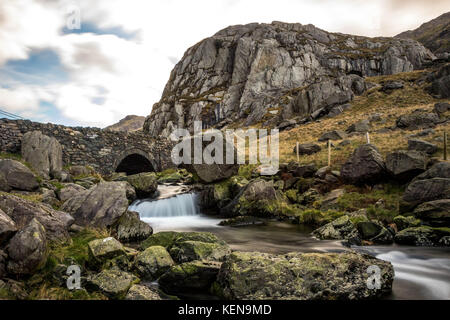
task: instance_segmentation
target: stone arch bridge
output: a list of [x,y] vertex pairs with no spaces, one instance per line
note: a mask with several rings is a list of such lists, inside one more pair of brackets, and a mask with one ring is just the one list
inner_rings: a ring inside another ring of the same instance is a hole
[[170,156],[172,148],[171,141],[152,137],[140,131],[131,133],[108,131],[96,128],[74,127],[68,127],[59,125],[38,123],[27,120],[18,120],[0,119],[0,152],[21,153],[21,141],[24,134],[30,131],[39,131],[48,136],[56,138],[62,146],[64,165],[89,165],[102,174],[109,174],[113,172],[125,172],[130,175],[141,172],[160,171],[173,167]]

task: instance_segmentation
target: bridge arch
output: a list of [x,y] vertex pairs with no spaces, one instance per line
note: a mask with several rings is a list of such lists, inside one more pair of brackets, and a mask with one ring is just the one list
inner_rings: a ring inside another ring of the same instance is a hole
[[130,149],[123,152],[116,160],[114,166],[114,172],[124,172],[128,175],[138,174],[144,172],[152,172],[159,171],[159,167],[155,159],[146,152],[139,149]]

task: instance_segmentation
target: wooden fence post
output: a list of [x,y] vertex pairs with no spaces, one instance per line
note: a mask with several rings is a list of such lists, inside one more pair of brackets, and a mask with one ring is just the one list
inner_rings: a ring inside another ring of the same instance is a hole
[[444,158],[445,161],[448,160],[447,153],[447,132],[444,132]]
[[331,167],[331,142],[332,141],[328,140],[328,167]]
[[367,144],[370,144],[371,143],[370,139],[370,135],[368,131],[366,134],[366,138]]
[[298,164],[300,159],[299,149],[299,145],[300,145],[298,141],[297,140],[296,148],[297,160]]

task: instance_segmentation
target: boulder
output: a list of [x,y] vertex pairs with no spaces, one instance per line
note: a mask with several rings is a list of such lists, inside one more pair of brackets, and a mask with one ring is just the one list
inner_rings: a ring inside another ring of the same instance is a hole
[[[311,155],[317,153],[321,151],[321,147],[319,145],[311,143],[307,143],[309,144],[300,144],[298,150],[299,148],[299,155]],[[297,146],[295,146],[293,152],[296,153],[297,153]]]
[[450,178],[432,178],[434,179],[421,180],[417,180],[409,184],[403,195],[403,201],[404,201],[412,205],[417,205],[426,202],[442,199],[450,199]]
[[129,273],[118,270],[113,269],[109,270],[105,270],[97,274],[87,277],[87,284],[88,290],[93,291],[100,291],[108,297],[112,299],[123,299],[132,285],[138,282],[139,280],[137,277]]
[[428,76],[427,80],[433,83],[431,85],[428,89],[431,94],[438,98],[443,99],[450,97],[450,64],[444,64],[440,69]]
[[22,156],[26,162],[30,163],[39,175],[46,179],[53,178],[59,178],[63,168],[62,153],[62,148],[59,142],[55,138],[46,136],[39,131],[34,131],[25,133],[22,139],[21,149]]
[[386,177],[386,167],[383,158],[376,147],[370,144],[366,144],[356,149],[353,154],[342,167],[341,172],[341,178],[347,183],[359,185],[370,184],[374,184]]
[[393,235],[384,227],[380,224],[375,222],[367,221],[361,221],[357,223],[357,228],[363,240],[372,241],[370,242],[385,244],[389,244],[393,242]]
[[294,177],[304,178],[308,178],[313,177],[315,173],[317,170],[317,168],[315,164],[309,164],[307,165],[300,165],[296,166],[294,170],[292,172]]
[[73,216],[65,212],[55,210],[44,204],[30,201],[8,194],[0,194],[0,209],[4,211],[14,222],[19,230],[27,225],[35,218],[45,227],[47,238],[52,241],[64,241],[70,238],[68,231],[70,227],[74,222]]
[[187,262],[179,265],[173,266],[164,274],[160,278],[158,282],[164,291],[170,294],[174,294],[198,292],[205,292],[207,293],[216,279],[220,269],[221,263],[208,261],[194,261],[192,262]]
[[17,231],[18,230],[13,220],[0,209],[0,246],[7,242]]
[[141,243],[140,247],[143,251],[144,250],[152,246],[161,246],[169,250],[172,246],[176,238],[180,236],[180,233],[172,231],[167,231],[165,232],[160,232],[152,235],[147,239]]
[[86,166],[76,165],[77,166],[72,166],[69,168],[69,172],[71,176],[78,178],[85,176],[88,176],[94,173],[92,169]]
[[334,131],[327,132],[322,135],[319,139],[318,141],[321,142],[325,142],[330,140],[333,141],[338,140],[342,140],[346,138],[347,136],[348,135],[344,132],[339,130],[332,130]]
[[411,150],[427,153],[427,154],[431,155],[437,152],[438,151],[438,147],[434,144],[421,140],[415,139],[411,139],[409,140],[408,141],[408,149]]
[[29,275],[43,267],[47,259],[48,251],[45,227],[34,217],[26,226],[15,234],[8,244],[7,249],[9,260],[8,259],[7,269],[9,273],[19,275]]
[[[3,279],[6,276],[7,272],[7,254],[2,250],[0,250],[0,279]],[[1,284],[0,285],[0,291],[1,289]],[[1,280],[0,281],[1,283]]]
[[346,191],[344,190],[346,189],[336,189],[334,190],[333,190],[324,197],[321,202],[321,208],[324,209],[330,208],[337,204],[338,199],[344,195]]
[[89,266],[98,267],[105,263],[106,261],[126,254],[125,249],[121,243],[112,237],[107,238],[94,240],[88,243]]
[[102,182],[95,186],[66,201],[61,208],[61,210],[68,212],[74,217],[76,224],[81,226],[102,227],[109,227],[115,224],[119,219],[127,210],[129,205],[129,200],[135,198],[134,189],[126,182]]
[[140,220],[139,213],[127,211],[123,216],[119,218],[116,228],[117,238],[118,240],[126,243],[131,242],[138,242],[146,239],[153,234],[153,230],[150,225]]
[[438,114],[439,115],[445,114],[446,112],[450,111],[450,103],[436,103],[434,107],[434,112]]
[[424,153],[417,151],[410,150],[412,151],[399,151],[393,152],[388,154],[386,158],[386,167],[388,171],[398,179],[405,180],[409,180],[425,171],[428,161],[428,159]]
[[361,239],[355,226],[346,215],[339,218],[334,221],[329,223],[314,231],[313,235],[319,239],[324,240],[347,240],[349,244],[360,245],[361,243]]
[[428,170],[414,179],[414,181],[420,180],[424,180],[436,178],[445,178],[450,179],[450,163],[448,162],[440,162],[436,164],[435,164]]
[[400,81],[394,81],[390,80],[385,83],[380,90],[380,91],[385,92],[391,92],[395,90],[402,89],[404,88],[404,83]]
[[[299,300],[357,300],[373,298],[379,298],[391,292],[394,276],[394,270],[391,263],[377,259],[371,256],[352,252],[346,253],[291,253],[284,255],[276,255],[253,252],[232,252],[226,259],[221,268],[218,276],[217,285],[223,298],[233,300],[271,300],[276,299]],[[369,268],[375,266],[381,270],[380,289],[372,291],[368,285],[370,280],[368,272]]]
[[135,188],[136,194],[138,198],[148,198],[152,196],[156,191],[158,186],[157,177],[155,173],[139,173],[139,174],[128,176],[127,180],[129,184]]
[[402,230],[413,227],[418,227],[421,225],[421,221],[417,219],[412,216],[404,217],[406,216],[396,216],[393,220],[393,221],[396,225],[398,231],[402,231]]
[[145,280],[156,280],[172,266],[174,265],[174,262],[170,255],[164,247],[158,246],[152,246],[141,252],[137,255],[135,259],[134,266],[140,276]]
[[422,220],[426,221],[435,226],[450,226],[450,199],[442,199],[440,200],[432,201],[424,203],[418,206],[414,211],[414,215],[418,218]]
[[399,232],[395,235],[395,242],[399,244],[407,245],[420,246],[432,246],[438,243],[441,238],[445,236],[449,236],[450,232],[446,232],[426,226],[422,226],[420,227],[408,228],[403,230]]
[[399,128],[409,130],[414,130],[430,128],[434,128],[440,121],[439,116],[435,113],[427,113],[415,112],[408,115],[403,115],[398,118],[395,125]]
[[155,291],[146,286],[142,285],[132,285],[125,297],[125,300],[140,301],[145,301],[162,300],[158,292]]
[[8,192],[12,189],[20,190],[25,191],[32,191],[36,190],[39,186],[38,182],[35,176],[31,171],[31,170],[21,163],[17,161],[9,159],[0,160],[0,174],[2,177],[2,190]]
[[353,133],[365,133],[370,131],[370,121],[368,120],[363,120],[351,125],[346,131],[346,133],[350,134]]
[[64,184],[63,188],[59,190],[57,190],[57,195],[60,201],[64,202],[79,195],[87,189],[77,184],[71,183],[67,183],[69,184]]

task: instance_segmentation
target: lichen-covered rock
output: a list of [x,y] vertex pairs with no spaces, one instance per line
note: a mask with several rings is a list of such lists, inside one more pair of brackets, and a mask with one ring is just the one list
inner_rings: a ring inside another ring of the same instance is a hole
[[124,248],[122,244],[118,241],[111,237],[106,238],[94,240],[88,243],[89,265],[96,267],[100,266],[108,260],[112,259],[116,257],[125,255],[126,253]]
[[172,248],[170,249],[170,253],[174,260],[180,263],[197,260],[202,260],[221,261],[225,256],[231,252],[231,250],[227,244],[218,242],[210,243],[198,241],[182,241],[180,242],[176,242]]
[[373,184],[383,179],[386,175],[386,167],[383,158],[376,147],[370,144],[366,144],[356,149],[353,154],[342,167],[341,172],[341,178],[346,182],[352,184]]
[[142,198],[151,197],[156,191],[158,186],[157,177],[155,173],[138,173],[140,174],[132,175],[127,177],[127,181],[133,186],[136,191],[137,198]]
[[386,166],[389,172],[397,178],[399,179],[408,180],[424,172],[428,163],[428,159],[425,153],[418,151],[411,150],[409,151],[396,151],[388,154],[386,158]]
[[63,188],[59,190],[57,190],[57,195],[60,201],[64,203],[66,201],[79,195],[84,191],[87,189],[78,184],[70,183],[67,184],[64,184]]
[[138,242],[146,239],[153,234],[153,230],[150,225],[140,220],[139,213],[127,211],[117,222],[116,231],[118,240],[124,242]]
[[422,129],[433,128],[442,121],[436,113],[429,113],[416,112],[407,115],[403,115],[398,118],[395,125],[399,128],[409,130],[415,130]]
[[93,291],[100,291],[108,297],[112,299],[123,299],[132,285],[138,283],[139,279],[135,276],[129,273],[123,271],[111,269],[112,270],[105,270],[99,273],[92,276],[88,277],[87,282],[88,290]]
[[[357,300],[381,297],[391,292],[394,275],[394,269],[389,262],[379,260],[371,256],[354,253],[311,253],[307,254],[293,253],[282,255],[274,255],[254,252],[252,253],[234,252],[227,257],[220,270],[216,287],[220,288],[221,294],[225,299],[253,300],[270,299],[313,300],[321,299],[334,300]],[[375,266],[381,269],[380,290],[371,290],[368,285],[370,275],[369,268]]]
[[433,228],[426,226],[419,227],[409,228],[403,230],[399,232],[395,235],[395,242],[399,244],[407,245],[422,246],[432,246],[438,243],[441,238],[445,236],[450,236],[450,229],[442,228]]
[[146,286],[142,285],[133,285],[129,290],[125,297],[125,300],[140,301],[145,301],[162,300],[159,294],[155,291]]
[[92,188],[81,193],[65,202],[61,208],[61,210],[68,212],[74,217],[76,224],[81,226],[104,227],[109,227],[115,224],[123,214],[127,211],[129,204],[129,199],[132,200],[135,196],[133,188],[126,182],[102,182]]
[[164,247],[158,246],[152,246],[141,252],[136,256],[134,264],[135,268],[140,276],[145,280],[155,280],[165,272],[172,266],[174,265],[174,262],[170,255]]
[[20,275],[28,275],[33,273],[44,265],[48,256],[46,233],[45,229],[41,223],[34,217],[26,226],[15,234],[8,244],[7,248],[9,260],[8,261],[7,269],[9,273]]
[[422,220],[426,221],[435,226],[450,226],[450,199],[442,199],[440,200],[432,201],[424,203],[418,206],[414,211],[414,215]]
[[164,291],[170,294],[174,294],[198,292],[208,292],[214,282],[215,281],[220,269],[221,263],[209,261],[193,261],[171,267],[167,272],[160,277],[159,282]]
[[438,151],[438,147],[434,144],[422,140],[416,139],[412,139],[408,140],[408,149],[427,153],[427,154],[431,155],[437,152]]
[[179,234],[178,232],[168,231],[164,232],[160,232],[152,235],[140,244],[141,249],[144,250],[148,248],[148,247],[157,246],[161,246],[167,249],[170,249],[173,244],[175,239]]
[[0,174],[1,174],[4,186],[3,187],[4,191],[8,192],[12,189],[27,191],[32,191],[36,190],[39,186],[38,182],[35,176],[31,170],[21,163],[17,161],[9,159],[0,160]]
[[17,228],[21,229],[27,225],[35,217],[44,227],[46,231],[46,235],[49,240],[56,241],[64,241],[68,239],[69,235],[68,231],[70,227],[74,222],[74,220],[72,216],[66,212],[54,210],[48,206],[40,203],[30,201],[8,194],[0,194],[0,209],[4,211],[14,222]]
[[242,120],[245,127],[258,123],[276,124],[295,118],[302,120],[314,119],[327,114],[337,106],[345,105],[356,95],[363,93],[366,86],[362,77],[410,71],[434,57],[430,52],[415,41],[394,39],[374,39],[329,33],[310,25],[293,24],[278,22],[267,24],[254,24],[231,26],[200,42],[188,50],[181,61],[176,65],[166,86],[161,101],[153,106],[151,115],[146,119],[143,130],[153,136],[169,136],[173,129],[182,128],[193,129],[194,121],[202,121],[206,127],[222,127],[236,120]]
[[39,131],[26,132],[22,139],[21,150],[24,160],[29,163],[37,171],[39,175],[47,179],[52,178],[59,178],[63,168],[62,151],[62,147],[58,141],[53,137],[46,136]]
[[7,242],[17,231],[18,230],[13,220],[0,209],[0,246]]
[[347,240],[349,244],[361,245],[361,238],[354,224],[350,220],[348,216],[343,216],[321,227],[313,232],[313,235],[322,240]]
[[393,220],[393,221],[396,225],[398,231],[402,231],[402,230],[413,227],[418,227],[421,225],[421,221],[412,216],[405,217],[400,215],[401,216],[396,216]]

